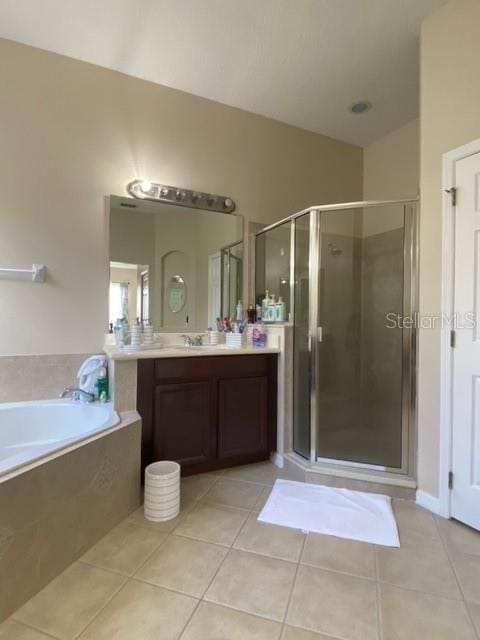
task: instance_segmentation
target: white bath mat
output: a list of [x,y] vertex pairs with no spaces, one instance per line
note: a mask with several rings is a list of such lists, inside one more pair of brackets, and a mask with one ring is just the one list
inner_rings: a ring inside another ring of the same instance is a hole
[[400,546],[396,523],[391,504],[391,500],[388,496],[286,480],[277,480],[265,505],[258,518],[259,521],[297,529],[386,546],[396,547]]

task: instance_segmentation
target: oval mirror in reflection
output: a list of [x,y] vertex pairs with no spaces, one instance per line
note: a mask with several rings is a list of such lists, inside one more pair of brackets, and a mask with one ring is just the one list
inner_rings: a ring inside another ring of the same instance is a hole
[[186,285],[184,280],[181,275],[176,274],[171,277],[167,289],[167,295],[168,305],[171,312],[176,313],[180,312],[184,307],[186,303]]

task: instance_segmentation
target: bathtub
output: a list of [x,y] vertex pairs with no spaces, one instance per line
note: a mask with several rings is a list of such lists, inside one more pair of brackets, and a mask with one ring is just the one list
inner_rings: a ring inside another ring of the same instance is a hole
[[95,403],[85,404],[62,400],[41,401],[10,403],[0,404],[0,477],[28,464],[32,463],[117,425],[120,420],[111,403],[99,404]]
[[115,413],[111,404],[79,404],[64,400],[41,401],[0,404],[0,623],[94,545],[110,530],[141,505],[141,419],[136,411]]

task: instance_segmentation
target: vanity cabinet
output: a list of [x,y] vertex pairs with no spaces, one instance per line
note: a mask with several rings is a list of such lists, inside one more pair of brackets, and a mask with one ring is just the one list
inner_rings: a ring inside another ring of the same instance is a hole
[[276,447],[277,354],[256,354],[252,355],[197,356],[172,358],[142,359],[138,360],[137,407],[142,419],[142,466],[161,459],[175,460],[181,464],[183,475],[265,460]]

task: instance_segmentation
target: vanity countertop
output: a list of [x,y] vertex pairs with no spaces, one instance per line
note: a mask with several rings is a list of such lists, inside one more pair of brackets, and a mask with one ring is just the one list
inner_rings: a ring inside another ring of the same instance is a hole
[[128,360],[168,358],[191,357],[214,356],[250,355],[263,354],[271,354],[280,353],[280,348],[267,347],[263,348],[250,346],[239,348],[230,348],[223,345],[210,346],[212,345],[186,347],[179,345],[166,345],[158,348],[154,348],[135,351],[122,351],[109,345],[104,347],[105,353],[113,360]]

